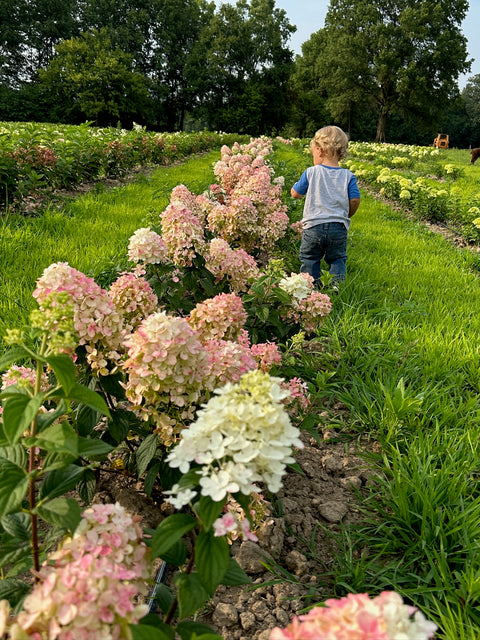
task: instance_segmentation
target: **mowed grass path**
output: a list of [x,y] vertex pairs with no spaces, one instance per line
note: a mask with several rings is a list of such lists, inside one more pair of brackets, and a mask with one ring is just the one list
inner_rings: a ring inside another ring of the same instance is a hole
[[160,214],[168,204],[172,189],[179,184],[184,184],[195,193],[202,193],[213,181],[213,163],[220,158],[220,151],[213,151],[204,155],[192,157],[179,165],[157,168],[146,177],[139,176],[137,181],[106,192],[99,188],[64,205],[60,211],[51,206],[38,217],[7,216],[0,220],[0,334],[3,338],[6,328],[18,327],[28,319],[29,311],[36,306],[31,294],[36,281],[46,267],[55,262],[67,262],[76,269],[94,277],[110,266],[126,267],[128,240],[135,230],[143,226],[158,226]]

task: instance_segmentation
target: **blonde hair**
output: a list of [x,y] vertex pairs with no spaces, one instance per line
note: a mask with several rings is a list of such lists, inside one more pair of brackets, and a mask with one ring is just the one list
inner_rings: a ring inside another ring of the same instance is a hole
[[313,151],[313,146],[316,145],[325,153],[329,156],[334,157],[340,160],[346,157],[348,153],[348,137],[342,129],[336,126],[325,126],[317,131],[310,143],[310,151]]

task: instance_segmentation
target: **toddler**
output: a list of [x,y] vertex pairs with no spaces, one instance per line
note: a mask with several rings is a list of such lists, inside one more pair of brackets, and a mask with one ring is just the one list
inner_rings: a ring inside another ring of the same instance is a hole
[[315,282],[319,282],[321,259],[325,260],[333,277],[332,283],[337,287],[339,281],[345,280],[347,252],[347,236],[351,218],[358,209],[360,202],[360,193],[355,175],[350,171],[339,166],[339,161],[347,156],[348,136],[337,126],[326,126],[317,131],[310,144],[310,150],[313,156],[313,166],[309,167],[291,189],[292,198],[300,198],[306,195],[302,222],[303,230],[300,250],[301,272],[309,273],[313,277]]

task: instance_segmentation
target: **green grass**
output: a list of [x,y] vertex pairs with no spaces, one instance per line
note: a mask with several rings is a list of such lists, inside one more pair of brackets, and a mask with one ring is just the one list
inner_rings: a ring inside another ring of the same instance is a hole
[[[313,364],[310,356],[299,356],[296,375],[303,375],[317,386],[318,397],[328,404],[342,401],[348,410],[348,418],[340,416],[331,425],[348,437],[358,433],[380,443],[382,454],[365,456],[378,478],[358,505],[363,514],[363,526],[346,527],[336,536],[340,551],[331,575],[335,595],[366,591],[373,593],[394,588],[440,626],[438,638],[476,640],[480,626],[480,377],[479,373],[480,285],[476,252],[457,248],[419,222],[409,219],[363,192],[361,207],[352,222],[349,241],[346,283],[334,300],[332,313],[317,333],[332,350]],[[466,195],[478,192],[478,167],[470,167],[468,150],[447,150],[446,161],[460,164],[466,173],[456,184]],[[308,158],[284,146],[278,156],[280,167],[289,175],[288,190],[308,162]],[[301,204],[293,203],[294,219],[301,217]]]
[[[348,427],[369,435],[381,443],[384,455],[373,462],[384,479],[363,506],[366,512],[366,526],[351,533],[351,544],[368,550],[378,576],[377,589],[385,588],[385,581],[424,610],[441,626],[446,638],[477,638],[480,625],[478,610],[480,591],[480,498],[478,489],[479,469],[479,392],[478,353],[480,282],[470,253],[453,248],[446,240],[364,195],[362,205],[351,226],[347,283],[336,300],[333,313],[321,331],[327,335],[334,335],[343,352],[329,383],[329,394],[346,404],[350,415]],[[344,586],[353,581],[357,590],[362,590],[355,566],[346,576],[341,555],[337,566]],[[366,572],[363,590],[375,586],[375,572]],[[389,560],[379,570],[379,556]],[[462,630],[452,636],[448,630],[457,628]]]
[[126,269],[128,240],[135,230],[143,226],[158,227],[160,214],[168,204],[171,191],[177,185],[183,183],[195,193],[202,193],[213,180],[212,164],[219,159],[219,151],[213,151],[201,157],[192,158],[179,165],[156,169],[152,174],[129,185],[105,192],[100,188],[67,203],[59,211],[50,205],[39,217],[5,216],[0,221],[0,336],[4,335],[7,328],[20,326],[28,317],[29,311],[36,306],[31,294],[35,287],[35,283],[46,267],[55,262],[67,262],[73,267],[96,278],[105,269],[113,272]]

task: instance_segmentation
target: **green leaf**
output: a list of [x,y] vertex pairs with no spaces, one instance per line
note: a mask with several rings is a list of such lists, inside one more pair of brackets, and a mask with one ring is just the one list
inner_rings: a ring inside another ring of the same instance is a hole
[[177,594],[179,606],[179,616],[181,619],[189,617],[201,608],[209,599],[209,595],[205,589],[197,574],[196,573],[184,574],[176,574],[174,581],[178,590]]
[[18,560],[9,566],[8,570],[5,574],[5,578],[15,578],[20,575],[29,572],[33,569],[33,560],[31,552],[31,548],[29,547],[27,552]]
[[75,423],[76,429],[79,435],[84,437],[89,436],[93,432],[95,427],[98,423],[101,415],[98,411],[91,408],[83,404],[79,405],[75,415],[76,419]]
[[138,625],[129,625],[132,635],[132,640],[173,640],[174,636],[166,633],[165,629],[159,629],[155,627],[148,625],[136,624]]
[[28,490],[29,477],[23,469],[4,457],[0,457],[0,477],[2,480],[0,484],[0,518],[8,514],[19,510]]
[[39,516],[48,523],[68,530],[73,534],[81,519],[81,509],[76,499],[61,497],[55,498],[42,504],[37,506],[36,511]]
[[178,482],[179,489],[184,489],[188,487],[193,487],[198,483],[200,475],[200,469],[190,469],[188,472],[182,475]]
[[56,377],[59,384],[63,389],[67,397],[76,384],[76,368],[74,362],[70,356],[60,354],[60,355],[51,356],[46,359],[48,363],[54,371]]
[[251,583],[251,579],[249,577],[239,565],[234,558],[230,557],[229,564],[228,568],[226,573],[222,579],[221,584],[232,586]]
[[157,434],[153,433],[145,438],[138,448],[136,453],[137,467],[138,475],[141,476],[146,470],[148,465],[155,455],[157,449],[158,443],[158,438]]
[[19,361],[21,361],[27,358],[31,358],[31,354],[23,347],[19,346],[16,346],[4,353],[2,357],[0,357],[0,371],[3,371],[8,368],[13,364]]
[[165,614],[169,611],[175,599],[174,595],[172,594],[170,590],[165,584],[162,583],[158,585],[155,597],[155,601],[156,601],[161,611]]
[[179,623],[176,629],[176,631],[180,636],[182,640],[190,640],[195,633],[197,638],[205,637],[205,634],[213,639],[223,640],[221,636],[216,635],[212,628],[205,624],[193,621],[185,620]]
[[105,456],[115,448],[102,440],[95,438],[90,438],[78,437],[78,454],[85,458],[90,459],[94,456]]
[[267,305],[257,308],[256,314],[263,322],[267,322],[269,317],[270,312],[269,307]]
[[23,387],[16,386],[15,384],[10,385],[4,390],[0,392],[0,399],[3,399],[15,396],[21,395],[31,397],[27,389]]
[[136,419],[132,412],[120,409],[117,409],[111,412],[112,419],[108,424],[108,431],[114,440],[118,443],[122,442],[126,437],[133,424]]
[[86,468],[83,477],[80,481],[77,487],[77,490],[81,499],[87,504],[88,504],[92,501],[95,494],[96,493],[97,483],[95,472],[91,469]]
[[0,447],[0,456],[9,460],[18,466],[24,468],[26,467],[28,461],[28,457],[26,451],[22,445],[19,444],[12,447],[8,446]]
[[9,398],[3,403],[4,410],[2,416],[4,433],[10,445],[15,445],[29,427],[31,423],[37,414],[44,401],[44,394],[40,393],[31,398],[27,395],[20,394]]
[[[3,516],[0,521],[2,526],[8,534],[20,541],[30,541],[31,531],[30,524],[30,520],[27,514],[21,513],[12,514]],[[4,548],[2,544],[2,555]]]
[[42,414],[38,414],[37,421],[37,434],[44,430],[56,421],[60,417],[68,412],[68,408],[63,398],[59,403],[56,409],[52,412]]
[[4,448],[8,446],[8,441],[4,432],[2,422],[0,422],[0,448]]
[[228,543],[225,536],[215,537],[212,531],[206,532],[202,531],[198,536],[195,545],[195,561],[199,577],[209,594],[213,595],[226,573],[229,565],[230,553]]
[[251,291],[253,291],[259,297],[263,297],[265,294],[265,290],[260,281],[258,279],[251,287]]
[[44,476],[43,482],[40,488],[39,498],[42,500],[55,498],[64,494],[78,484],[84,474],[85,470],[84,468],[76,465],[69,465],[67,468],[54,470],[48,473]]
[[220,515],[226,502],[226,497],[223,501],[215,502],[208,496],[201,496],[200,500],[196,503],[194,508],[206,531],[210,529],[213,523]]
[[181,539],[176,541],[169,549],[164,551],[161,557],[164,561],[170,565],[179,567],[183,565],[187,557],[187,550],[184,541]]
[[14,541],[16,542],[4,543],[2,541],[0,559],[0,567],[5,567],[26,558],[31,555],[32,552],[30,543]]
[[50,472],[56,469],[62,469],[73,463],[78,457],[77,453],[73,454],[54,452],[50,452],[45,456],[42,467],[42,471],[46,473]]
[[97,410],[110,418],[110,412],[106,403],[102,396],[96,392],[86,387],[76,383],[68,393],[68,398],[77,402],[84,404],[93,409]]
[[25,438],[24,442],[27,447],[39,447],[48,451],[52,451],[69,453],[78,457],[78,437],[71,425],[66,422],[52,425],[33,438]]
[[161,463],[158,461],[153,463],[151,467],[147,471],[145,479],[144,484],[145,493],[149,496],[151,495],[155,481],[161,467]]
[[287,292],[282,289],[278,287],[274,287],[272,290],[273,295],[281,302],[285,304],[291,304],[292,300],[292,298]]
[[11,606],[14,607],[17,603],[25,594],[29,592],[30,586],[23,582],[17,579],[11,578],[7,578],[9,579],[0,580],[0,600],[4,599],[8,600]]
[[162,521],[155,531],[152,538],[152,550],[153,558],[157,557],[161,557],[164,552],[171,548],[174,543],[178,540],[186,533],[195,527],[197,523],[196,519],[186,514],[173,514]]

